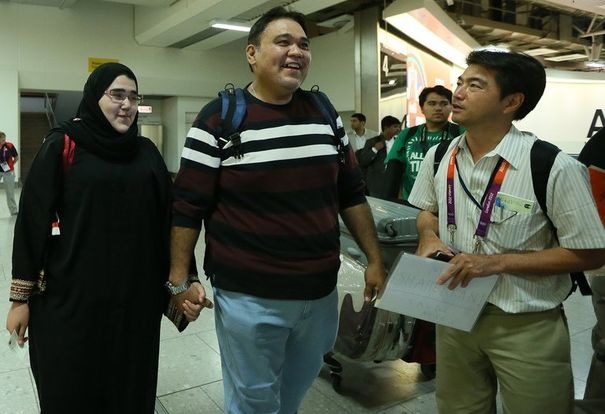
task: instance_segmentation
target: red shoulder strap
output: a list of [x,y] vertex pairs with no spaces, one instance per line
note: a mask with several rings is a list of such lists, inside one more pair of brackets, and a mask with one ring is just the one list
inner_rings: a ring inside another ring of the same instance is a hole
[[62,155],[62,160],[63,172],[66,173],[68,169],[73,163],[74,154],[75,150],[75,142],[66,134],[64,134],[64,145]]

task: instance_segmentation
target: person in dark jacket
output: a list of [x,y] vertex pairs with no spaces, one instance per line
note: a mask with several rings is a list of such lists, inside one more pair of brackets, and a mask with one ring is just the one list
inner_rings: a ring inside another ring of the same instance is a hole
[[366,141],[364,148],[357,152],[357,157],[366,182],[366,193],[370,196],[380,198],[384,198],[384,187],[385,171],[386,167],[384,162],[386,157],[394,142],[394,138],[399,132],[401,128],[401,122],[396,118],[392,116],[386,116],[381,121],[381,128],[383,133]]

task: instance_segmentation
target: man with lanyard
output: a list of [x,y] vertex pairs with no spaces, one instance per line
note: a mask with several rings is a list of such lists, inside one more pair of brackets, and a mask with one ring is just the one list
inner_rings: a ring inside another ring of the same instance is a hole
[[18,211],[17,205],[15,201],[14,188],[15,190],[15,178],[14,167],[19,158],[17,151],[13,144],[10,142],[6,141],[6,136],[4,132],[0,131],[0,172],[4,184],[6,195],[6,200],[9,211],[12,216],[17,215]]
[[420,165],[429,148],[445,140],[451,140],[463,131],[457,125],[447,122],[451,112],[452,91],[440,85],[427,87],[422,90],[419,96],[419,103],[426,120],[425,124],[402,130],[396,139],[393,147],[389,152],[385,161],[386,166],[385,195],[387,199],[400,199],[406,201],[408,197],[418,173]]
[[605,235],[591,193],[586,168],[569,156],[560,151],[553,163],[547,187],[546,204],[551,224],[540,208],[533,190],[529,151],[537,137],[518,131],[511,122],[525,117],[537,104],[544,90],[546,78],[542,65],[532,57],[517,53],[489,50],[473,51],[467,58],[468,67],[459,78],[453,101],[453,120],[464,126],[467,132],[451,143],[435,175],[434,168],[435,148],[428,151],[408,201],[422,209],[417,218],[419,241],[417,255],[429,256],[439,251],[451,256],[450,265],[435,282],[452,290],[464,288],[476,278],[494,275],[500,276],[471,333],[437,325],[437,364],[436,395],[438,409],[441,414],[480,414],[496,412],[496,394],[499,386],[504,414],[569,414],[572,410],[574,392],[570,356],[570,338],[561,304],[571,290],[570,272],[596,268],[605,263]]

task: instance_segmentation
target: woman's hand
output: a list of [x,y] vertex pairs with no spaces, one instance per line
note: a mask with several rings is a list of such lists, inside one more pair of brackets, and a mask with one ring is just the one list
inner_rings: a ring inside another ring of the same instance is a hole
[[23,346],[28,339],[25,335],[28,327],[29,319],[29,305],[25,302],[12,302],[12,303],[7,316],[6,327],[10,334],[14,331],[16,331],[18,335],[18,342],[19,346]]
[[183,311],[186,318],[189,322],[195,321],[199,316],[203,308],[213,309],[213,304],[208,298],[207,300],[204,287],[198,281],[191,284],[188,290],[180,294],[173,296],[172,299],[177,308]]

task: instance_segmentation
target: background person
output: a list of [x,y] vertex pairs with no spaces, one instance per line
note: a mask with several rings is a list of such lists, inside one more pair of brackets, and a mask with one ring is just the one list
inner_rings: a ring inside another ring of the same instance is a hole
[[240,130],[240,142],[228,141],[223,148],[218,144],[226,141],[221,135],[221,100],[215,99],[202,109],[189,132],[175,185],[170,281],[177,287],[185,283],[189,260],[204,222],[206,247],[204,269],[213,284],[216,328],[220,348],[226,413],[295,413],[323,364],[323,355],[332,349],[336,335],[338,294],[335,288],[339,265],[339,212],[369,260],[365,276],[365,299],[369,301],[383,286],[385,273],[373,220],[365,198],[361,173],[346,140],[342,123],[333,107],[326,108],[332,118],[328,121],[309,92],[300,89],[312,62],[304,15],[277,7],[260,17],[250,31],[245,55],[255,78],[244,90],[247,112]]
[[365,127],[366,123],[366,116],[362,113],[353,113],[350,118],[350,122],[351,130],[347,132],[349,142],[354,152],[356,152],[364,148],[365,144],[367,140],[378,135],[378,132]]
[[6,202],[11,215],[15,215],[19,212],[15,200],[14,190],[15,188],[15,176],[14,167],[19,158],[17,151],[14,145],[6,140],[6,136],[4,132],[0,131],[0,175],[4,184],[6,195]]
[[[593,294],[592,298],[595,314],[597,321],[592,331],[592,344],[594,352],[592,357],[591,366],[588,374],[584,398],[587,402],[592,401],[599,404],[601,408],[605,407],[605,267],[587,273],[589,278]],[[593,195],[596,201],[602,224],[605,225],[605,129],[601,129],[585,144],[577,159],[591,169],[590,174]]]
[[357,158],[363,173],[366,184],[366,194],[375,197],[384,198],[385,162],[387,154],[392,147],[394,142],[394,138],[399,132],[401,128],[401,122],[396,118],[392,116],[386,116],[381,121],[381,125],[382,133],[379,135],[366,141],[364,148],[357,152]]
[[452,108],[452,91],[440,85],[427,87],[422,90],[419,96],[419,102],[421,110],[425,117],[427,123],[412,127],[403,129],[394,141],[392,149],[388,152],[386,160],[385,198],[407,201],[410,192],[413,186],[421,164],[429,148],[438,144],[442,141],[450,140],[457,136],[463,131],[459,126],[448,121]]
[[[12,281],[10,293],[11,306],[6,325],[9,332],[17,331],[21,345],[28,329],[30,362],[38,393],[42,413],[153,413],[155,404],[161,316],[169,298],[164,288],[169,268],[169,242],[171,195],[171,180],[161,156],[152,141],[137,134],[138,105],[141,99],[136,78],[130,69],[118,63],[108,63],[100,66],[91,73],[85,85],[77,117],[49,132],[33,162],[21,196],[20,209],[14,232]],[[64,171],[63,152],[65,145],[64,134],[68,134],[75,144],[73,160]],[[55,213],[59,218],[60,235],[49,236],[51,223],[56,220]],[[191,303],[189,318],[194,319],[201,308]]]

